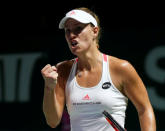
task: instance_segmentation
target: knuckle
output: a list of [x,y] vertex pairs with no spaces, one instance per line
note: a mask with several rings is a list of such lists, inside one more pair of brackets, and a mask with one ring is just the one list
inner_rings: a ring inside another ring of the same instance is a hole
[[47,63],[46,67],[50,67],[52,65],[48,64]]

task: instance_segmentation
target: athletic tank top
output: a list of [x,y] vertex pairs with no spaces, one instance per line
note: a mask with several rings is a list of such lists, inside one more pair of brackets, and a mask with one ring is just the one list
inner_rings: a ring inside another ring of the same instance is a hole
[[108,56],[103,54],[103,60],[102,64],[103,64],[101,80],[100,81],[96,86],[85,88],[87,87],[82,87],[77,83],[76,79],[77,59],[75,59],[71,69],[71,71],[67,81],[65,93],[66,95],[66,104],[68,112],[70,117],[71,131],[114,131],[113,127],[109,124],[102,113],[105,110],[112,115],[115,119],[117,121],[124,127],[125,121],[125,113],[128,101],[127,97],[124,96],[114,85],[111,79],[109,68]]

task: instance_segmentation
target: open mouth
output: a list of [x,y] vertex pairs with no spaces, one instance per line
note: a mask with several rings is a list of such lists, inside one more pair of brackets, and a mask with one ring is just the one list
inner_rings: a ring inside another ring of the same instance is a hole
[[71,44],[74,48],[78,43],[77,42],[72,42]]

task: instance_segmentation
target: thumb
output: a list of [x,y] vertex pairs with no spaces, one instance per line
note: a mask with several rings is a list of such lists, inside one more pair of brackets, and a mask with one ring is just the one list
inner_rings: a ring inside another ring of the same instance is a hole
[[52,66],[53,71],[57,71],[57,68],[54,66]]

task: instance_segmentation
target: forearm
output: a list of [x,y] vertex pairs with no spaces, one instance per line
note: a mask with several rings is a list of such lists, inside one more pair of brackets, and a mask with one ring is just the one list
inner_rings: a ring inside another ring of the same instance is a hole
[[61,118],[60,117],[58,112],[59,108],[58,110],[57,106],[58,108],[57,103],[55,92],[54,88],[53,90],[51,89],[47,89],[49,88],[45,87],[44,92],[43,107],[43,111],[46,118],[46,120],[49,126],[53,127],[52,128],[56,127],[59,123]]
[[140,122],[141,130],[142,131],[156,131],[156,122],[153,110],[151,109],[146,109],[138,113]]

